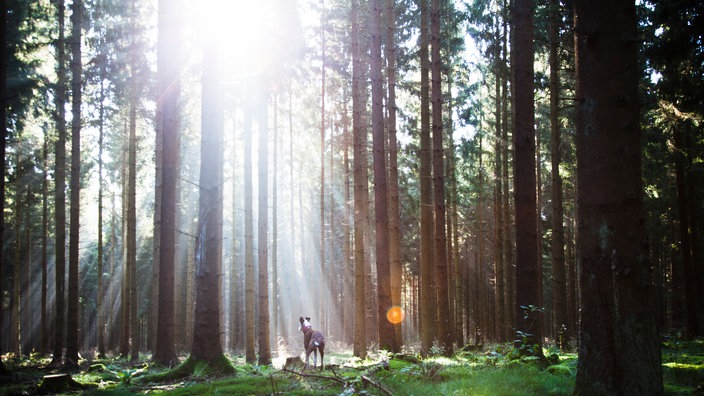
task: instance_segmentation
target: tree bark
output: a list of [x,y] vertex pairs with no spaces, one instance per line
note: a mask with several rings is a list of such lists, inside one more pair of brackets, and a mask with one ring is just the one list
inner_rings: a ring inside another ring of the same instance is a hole
[[271,365],[269,302],[269,267],[268,262],[269,258],[268,239],[268,120],[268,96],[265,76],[260,76],[257,85],[257,106],[259,139],[258,178],[259,187],[258,192],[258,319],[257,327],[258,331],[258,364],[263,365]]
[[420,300],[422,309],[420,313],[421,327],[421,352],[424,356],[428,354],[437,335],[437,290],[435,280],[436,272],[433,247],[433,226],[432,151],[430,116],[429,52],[429,28],[428,24],[429,16],[428,4],[427,0],[420,0],[421,25],[419,57],[420,55],[421,83],[420,91],[421,99],[421,119],[419,164],[421,218],[420,222],[421,242],[421,273]]
[[[190,355],[197,360],[203,360],[211,363],[222,362],[224,358],[222,345],[221,316],[222,237],[223,193],[223,114],[220,81],[220,70],[217,41],[211,36],[203,51],[203,68],[201,80],[202,93],[201,100],[201,144],[200,189],[198,224],[195,258],[196,300],[195,307],[193,341]],[[235,370],[231,367],[218,367],[218,370],[228,371]]]
[[[397,111],[396,100],[396,68],[395,19],[394,0],[386,0],[386,44],[385,49],[387,82],[388,88],[387,109],[388,117],[387,122],[389,170],[388,188],[389,234],[389,253],[391,284],[391,305],[401,307],[402,301],[402,270],[400,249],[401,245],[399,224],[400,220],[399,202],[397,138],[396,115]],[[394,324],[395,338],[395,345],[398,347],[403,344],[402,331],[402,323]]]
[[637,21],[634,0],[604,1],[594,1],[574,0],[577,91],[577,136],[578,228],[579,286],[581,306],[579,352],[575,392],[581,394],[619,395],[624,394],[664,394],[657,321],[652,308],[657,306],[650,264],[647,260],[647,241],[644,222],[638,84],[639,78]]
[[383,87],[380,20],[381,8],[379,0],[371,0],[369,10],[369,20],[371,31],[371,63],[372,105],[371,109],[372,114],[373,157],[375,212],[376,248],[377,292],[378,300],[377,309],[379,328],[379,342],[380,348],[394,352],[398,349],[395,343],[395,332],[393,324],[387,320],[386,313],[391,307],[391,279],[390,274],[388,204],[388,188],[384,128]]
[[511,6],[511,19],[513,23],[511,31],[511,51],[513,130],[516,231],[516,257],[520,258],[516,263],[516,302],[515,313],[516,329],[520,347],[524,353],[542,355],[542,273],[538,256],[537,214],[536,197],[536,162],[535,149],[533,67],[533,0],[515,0]]
[[367,180],[367,163],[366,148],[367,142],[366,129],[363,124],[364,100],[363,92],[364,88],[364,75],[360,31],[359,0],[352,0],[351,11],[352,36],[351,40],[353,69],[352,91],[353,121],[353,142],[354,222],[354,251],[355,303],[354,338],[354,345],[353,352],[354,356],[365,359],[367,355],[367,341],[365,313],[366,281],[365,233],[367,213],[365,195]]
[[549,9],[549,38],[550,42],[549,55],[549,66],[550,70],[549,79],[550,102],[551,160],[552,195],[552,226],[551,257],[553,276],[552,286],[553,290],[553,335],[559,348],[564,349],[567,345],[570,324],[568,320],[564,242],[562,180],[560,173],[561,154],[560,149],[561,141],[559,121],[559,60],[558,56],[559,44],[559,31],[558,16],[560,15],[559,0],[550,0]]
[[158,252],[158,284],[151,287],[158,288],[157,298],[158,302],[155,347],[153,360],[167,366],[171,366],[178,362],[175,349],[174,318],[176,219],[177,186],[179,173],[180,117],[179,101],[180,89],[179,65],[180,57],[179,2],[172,0],[160,0],[158,4],[157,71],[157,89],[158,93],[157,110],[157,145],[161,147],[161,164],[157,164],[161,169],[161,181],[159,234]]
[[57,0],[58,38],[56,43],[57,69],[57,80],[55,94],[57,138],[55,148],[55,275],[55,306],[54,342],[51,366],[63,364],[63,349],[65,345],[65,303],[66,299],[65,290],[66,264],[66,211],[65,206],[66,198],[65,194],[66,164],[66,123],[65,118],[66,90],[66,78],[65,39],[64,32],[65,6],[63,0]]
[[247,364],[256,362],[255,343],[255,279],[254,256],[253,225],[253,206],[252,157],[252,125],[251,108],[246,104],[244,111],[244,158],[244,188],[245,238],[245,351]]
[[447,246],[446,227],[445,184],[445,177],[443,143],[442,99],[441,78],[442,80],[440,46],[440,0],[432,0],[430,14],[431,41],[432,93],[432,156],[434,204],[434,257],[435,263],[438,316],[437,321],[437,334],[438,340],[447,353],[451,353],[452,345],[451,333]]
[[68,296],[66,356],[66,365],[77,368],[78,362],[79,334],[79,297],[78,293],[79,283],[78,275],[79,265],[79,238],[81,162],[80,136],[81,132],[82,76],[81,41],[83,4],[82,0],[74,0],[72,4],[72,14],[71,18],[72,28],[71,48],[72,56],[71,62],[72,88],[71,156],[70,205],[69,259],[68,278]]

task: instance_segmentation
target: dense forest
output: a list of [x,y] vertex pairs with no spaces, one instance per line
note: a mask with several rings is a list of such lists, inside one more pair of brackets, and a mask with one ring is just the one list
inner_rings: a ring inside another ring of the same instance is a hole
[[298,317],[310,317],[313,327],[325,334],[329,349],[349,349],[359,359],[374,351],[448,356],[464,348],[492,343],[509,343],[518,355],[543,359],[546,346],[579,353],[575,392],[586,394],[662,394],[661,342],[666,335],[695,340],[704,331],[704,47],[704,3],[693,0],[453,0],[264,0],[16,0],[1,2],[0,75],[1,168],[0,265],[0,371],[8,372],[8,361],[35,353],[51,358],[51,368],[76,369],[83,358],[109,356],[170,366],[186,362],[222,362],[228,356],[243,356],[248,364],[269,365],[288,351],[302,352]]

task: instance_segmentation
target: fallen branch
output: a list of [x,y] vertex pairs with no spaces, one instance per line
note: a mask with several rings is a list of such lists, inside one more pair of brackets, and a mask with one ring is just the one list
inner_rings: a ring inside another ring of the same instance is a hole
[[341,380],[340,378],[321,375],[313,374],[308,374],[301,372],[297,372],[293,370],[284,367],[282,370],[285,372],[288,372],[302,377],[315,378],[330,380],[332,380],[336,382],[344,385],[345,381]]
[[365,375],[362,375],[361,378],[364,383],[371,385],[380,390],[385,394],[391,396],[392,392],[388,389],[379,383],[373,380]]

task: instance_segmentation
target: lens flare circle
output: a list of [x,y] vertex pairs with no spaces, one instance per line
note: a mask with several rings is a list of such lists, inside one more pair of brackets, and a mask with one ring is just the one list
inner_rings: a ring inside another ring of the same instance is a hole
[[393,306],[387,311],[386,316],[388,321],[393,324],[398,324],[402,322],[405,316],[405,313],[404,313],[402,308],[398,306]]

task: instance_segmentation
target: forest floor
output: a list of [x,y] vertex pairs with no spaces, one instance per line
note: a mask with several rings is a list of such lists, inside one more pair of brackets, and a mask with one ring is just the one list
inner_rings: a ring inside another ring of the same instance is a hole
[[[210,395],[214,394],[253,395],[289,394],[294,395],[448,395],[567,395],[573,393],[577,362],[576,353],[563,353],[550,349],[544,350],[548,359],[542,362],[532,359],[515,359],[509,345],[493,345],[473,350],[459,351],[451,357],[432,357],[421,359],[411,354],[393,356],[383,353],[376,354],[363,361],[352,357],[351,351],[333,348],[326,356],[326,366],[324,370],[309,368],[305,370],[298,356],[274,360],[273,366],[261,366],[246,364],[240,356],[231,359],[237,373],[233,376],[216,378],[210,375],[206,367],[196,368],[192,375],[182,379],[160,382],[146,382],[147,375],[162,373],[168,369],[149,364],[147,355],[144,361],[136,364],[117,358],[81,362],[82,371],[71,373],[71,381],[61,390],[47,390],[48,376],[58,374],[44,367],[50,360],[36,356],[19,360],[11,357],[4,357],[5,366],[11,370],[9,374],[0,377],[0,395],[69,394],[98,395],[159,394],[178,395]],[[665,393],[669,395],[704,395],[704,340],[687,341],[670,339],[663,343],[662,357]]]

